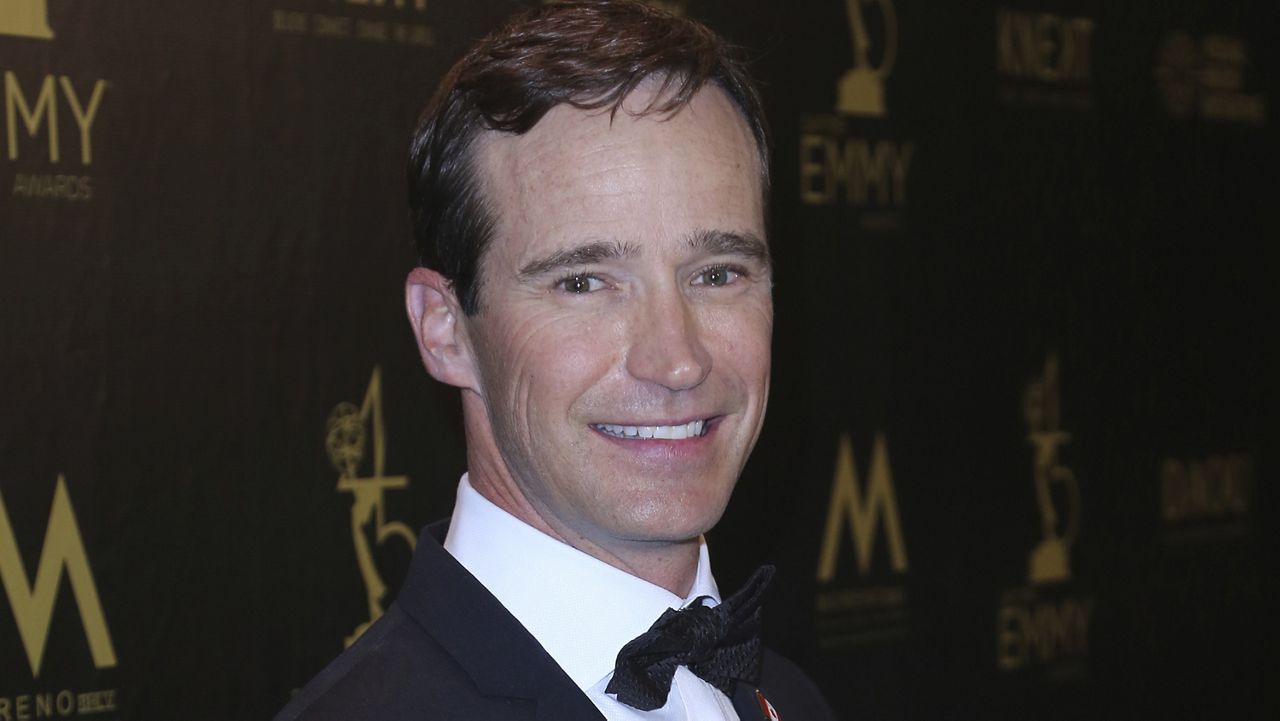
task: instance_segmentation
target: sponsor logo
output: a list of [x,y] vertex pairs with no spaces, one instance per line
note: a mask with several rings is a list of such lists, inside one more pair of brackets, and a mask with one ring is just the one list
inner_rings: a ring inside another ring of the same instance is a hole
[[886,136],[884,122],[890,113],[885,90],[899,54],[899,32],[895,7],[890,0],[845,0],[852,51],[852,63],[835,82],[835,106],[833,114],[807,114],[801,118],[799,175],[801,203],[811,206],[836,206],[855,210],[862,229],[895,230],[900,226],[900,214],[907,202],[908,177],[915,152],[915,143]]
[[77,605],[94,664],[98,669],[116,667],[117,660],[97,590],[64,478],[58,476],[44,542],[34,581],[30,583],[19,553],[17,543],[4,502],[0,496],[0,576],[34,678],[39,676],[54,607],[64,569]]
[[1256,484],[1254,457],[1247,453],[1226,453],[1195,460],[1164,458],[1160,470],[1160,515],[1165,531],[1165,540],[1171,542],[1200,541],[1238,537],[1250,531]]
[[427,47],[436,45],[435,28],[423,21],[428,9],[428,0],[288,0],[286,5],[272,8],[270,18],[270,27],[274,33],[364,43]]
[[1166,112],[1175,119],[1201,118],[1207,121],[1260,126],[1267,122],[1266,99],[1263,94],[1245,90],[1251,63],[1251,53],[1247,41],[1240,37],[1222,34],[1208,34],[1198,37],[1184,31],[1172,31],[1166,34],[1158,52],[1155,73]]
[[1079,592],[1073,587],[1070,549],[1078,536],[1080,517],[1080,487],[1074,473],[1061,461],[1061,451],[1072,439],[1062,426],[1058,359],[1049,354],[1040,376],[1027,385],[1024,401],[1024,416],[1028,430],[1027,439],[1032,449],[1032,480],[1040,524],[1040,538],[1028,554],[1026,585],[1005,591],[996,612],[996,662],[1003,673],[1034,669],[1057,681],[1069,681],[1087,674],[1088,640],[1094,605],[1093,596]]
[[842,530],[847,526],[851,532],[859,574],[865,575],[870,572],[877,530],[883,529],[894,573],[906,573],[908,563],[884,435],[876,435],[865,494],[860,490],[850,437],[846,435],[840,439],[822,550],[817,573],[817,580],[826,584],[835,578]]
[[1093,106],[1090,91],[1092,63],[1094,20],[1088,17],[1059,15],[1051,13],[1003,9],[995,11],[998,98],[1007,105],[1046,107],[1084,110]]
[[[883,434],[876,434],[865,487],[859,478],[851,438],[845,434],[839,441],[828,512],[816,574],[819,590],[816,600],[820,645],[827,648],[857,645],[901,636],[907,634],[909,617],[907,589],[900,583],[909,566],[886,442]],[[840,550],[846,537],[853,544],[856,575],[841,577]],[[888,559],[888,571],[875,563],[877,548],[883,549]]]
[[[387,588],[374,560],[374,550],[392,538],[401,538],[412,550],[416,544],[416,536],[405,523],[386,520],[386,491],[408,488],[408,476],[385,476],[386,437],[383,413],[380,368],[374,367],[362,404],[358,407],[348,402],[339,403],[331,412],[326,425],[325,446],[330,460],[338,474],[337,491],[353,495],[350,530],[361,578],[364,584],[369,615],[368,621],[360,623],[344,643],[348,646],[385,612],[383,601]],[[360,470],[372,449],[372,474],[363,477]]]
[[56,691],[47,691],[9,696],[0,696],[0,721],[27,721],[31,719],[56,718],[65,718],[79,716],[93,716],[118,710],[116,689],[85,691],[77,691],[70,689],[63,689]]
[[[60,475],[56,480],[50,512],[34,578],[30,578],[24,565],[4,499],[0,495],[0,577],[33,680],[39,679],[45,658],[46,647],[64,574],[70,587],[94,666],[99,670],[117,667],[117,659],[108,626],[64,477]],[[0,696],[0,720],[63,717],[98,714],[117,710],[117,689],[82,690],[63,688]],[[9,653],[8,644],[2,644],[0,653]]]

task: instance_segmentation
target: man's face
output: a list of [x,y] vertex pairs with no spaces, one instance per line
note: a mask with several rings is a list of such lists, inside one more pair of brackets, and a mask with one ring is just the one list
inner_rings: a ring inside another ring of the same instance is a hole
[[[634,117],[556,107],[525,136],[486,134],[476,150],[476,166],[497,227],[482,261],[479,314],[459,320],[468,342],[487,422],[469,423],[469,434],[491,434],[491,438],[469,437],[471,472],[500,476],[487,480],[518,489],[541,518],[566,540],[581,539],[605,548],[641,542],[677,542],[697,537],[717,522],[762,425],[768,388],[772,318],[771,271],[766,251],[759,163],[752,134],[727,97],[717,88],[706,88],[676,115]],[[641,87],[623,107],[642,108],[651,92]]]

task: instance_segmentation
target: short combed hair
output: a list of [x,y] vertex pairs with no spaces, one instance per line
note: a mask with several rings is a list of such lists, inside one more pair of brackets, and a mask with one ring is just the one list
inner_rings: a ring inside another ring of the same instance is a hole
[[449,70],[424,111],[412,139],[408,172],[409,196],[414,236],[420,263],[441,273],[453,286],[465,314],[473,315],[480,310],[480,264],[495,224],[476,177],[472,148],[482,131],[525,134],[552,108],[562,104],[616,114],[629,94],[650,77],[661,82],[649,106],[632,114],[671,114],[685,107],[705,84],[712,83],[727,94],[753,132],[760,160],[762,185],[767,207],[769,142],[767,126],[759,95],[737,50],[705,26],[692,20],[675,17],[633,0],[569,0],[519,16],[482,40]]

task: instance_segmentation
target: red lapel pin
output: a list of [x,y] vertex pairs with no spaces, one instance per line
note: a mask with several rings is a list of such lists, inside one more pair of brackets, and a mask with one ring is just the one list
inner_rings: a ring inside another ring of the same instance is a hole
[[761,709],[765,716],[770,721],[780,721],[780,716],[777,711],[768,699],[763,695],[761,691],[756,689],[756,697]]

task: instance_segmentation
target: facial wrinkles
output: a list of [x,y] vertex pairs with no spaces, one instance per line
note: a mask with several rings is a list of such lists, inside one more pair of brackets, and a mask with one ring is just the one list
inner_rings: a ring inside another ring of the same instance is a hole
[[[574,335],[591,336],[595,330],[595,324],[582,325],[582,319],[568,314],[551,304],[538,306],[532,313],[513,318],[511,322],[487,328],[480,342],[481,358],[502,360],[506,368],[485,367],[482,371],[487,392],[491,397],[486,400],[491,423],[499,436],[498,445],[516,484],[528,490],[538,479],[547,477],[545,470],[562,466],[580,452],[581,437],[572,436],[549,443],[542,437],[549,430],[530,426],[538,419],[562,416],[567,410],[562,408],[540,409],[538,389],[561,381],[557,378],[535,376],[528,372],[512,374],[510,368],[553,368],[576,363],[593,364],[592,353],[575,353]],[[557,487],[538,484],[532,491],[524,493],[549,523],[555,523],[555,514],[547,514],[544,499],[563,498]],[[568,336],[568,343],[552,347],[547,346],[546,338],[567,338],[557,327],[573,323],[575,334]],[[559,354],[558,363],[537,362],[537,355]],[[537,447],[541,452],[530,457],[514,454]],[[503,442],[502,437],[518,438],[518,443]],[[524,412],[505,414],[501,411],[517,408]]]
[[[538,383],[553,383],[557,380],[526,375],[511,377],[501,368],[486,369],[487,378],[508,383],[508,388],[486,387],[529,412],[517,415],[520,420],[542,417],[541,410],[559,413],[571,412],[584,422],[609,422],[679,420],[696,413],[735,413],[744,409],[700,405],[704,398],[745,398],[741,388],[732,388],[743,381],[713,369],[701,387],[676,393],[652,384],[638,383],[627,377],[620,351],[605,364],[599,357],[599,348],[627,348],[626,338],[643,337],[650,329],[630,327],[637,323],[672,322],[666,315],[685,313],[679,332],[693,335],[689,342],[729,348],[729,353],[736,353],[734,333],[741,325],[744,312],[755,315],[754,324],[772,325],[768,290],[743,289],[746,297],[729,306],[718,305],[714,299],[704,303],[686,298],[685,276],[695,263],[672,277],[661,276],[634,280],[626,290],[614,291],[625,297],[598,305],[584,316],[581,307],[570,310],[550,297],[531,306],[532,311],[507,320],[501,328],[490,328],[483,340],[487,348],[482,357],[501,358],[517,367],[547,368],[546,362],[530,363],[526,360],[540,353],[571,354],[579,347],[583,349],[581,367],[595,366],[591,384],[569,409],[533,409],[536,398],[531,389]],[[505,430],[519,434],[530,448],[538,429],[522,426]],[[508,259],[493,258],[503,274],[511,273]],[[546,348],[548,337],[562,340],[551,351]],[[657,311],[634,313],[633,305]],[[566,357],[556,361],[561,367],[573,361]],[[531,291],[536,295],[550,292],[539,288]],[[562,299],[572,303],[596,299]]]
[[[710,325],[725,325],[713,318],[711,324],[706,323],[709,313],[684,305],[684,301],[656,300],[641,282],[625,298],[586,315],[565,312],[552,302],[544,305],[538,311],[490,334],[495,342],[504,344],[504,354],[491,349],[484,355],[503,358],[517,366],[545,368],[547,363],[527,361],[536,354],[552,353],[561,357],[555,360],[557,367],[573,366],[591,370],[588,384],[579,379],[571,391],[577,394],[568,408],[536,408],[537,396],[531,391],[537,383],[556,383],[555,379],[521,376],[511,379],[510,387],[491,389],[527,412],[519,415],[520,419],[545,417],[546,412],[557,415],[568,414],[583,427],[592,422],[638,423],[642,421],[683,420],[687,417],[736,412],[736,406],[708,405],[707,399],[741,398],[740,380],[713,371],[700,387],[676,393],[652,383],[637,382],[626,373],[622,349],[628,346],[626,339],[644,335],[648,330],[631,324],[662,322],[655,317],[675,313],[687,313],[688,331],[699,337],[692,342],[706,342]],[[505,431],[519,433],[528,445],[540,430],[523,424]],[[545,338],[557,338],[564,341],[547,351]],[[485,375],[500,379],[505,377],[501,369],[493,369]],[[600,348],[620,349],[605,358],[600,357]],[[679,290],[671,287],[657,291],[668,297]],[[653,313],[636,313],[633,305],[651,309]]]
[[[723,398],[745,398],[741,388],[727,388],[742,381],[712,372],[703,387],[682,393],[670,393],[661,388],[637,384],[622,377],[621,364],[613,362],[598,370],[602,375],[584,396],[574,399],[570,415],[581,421],[676,419],[694,410],[696,397]],[[583,328],[577,316],[564,316],[555,306],[546,306],[512,327],[496,329],[500,337],[507,337],[516,351],[517,366],[526,365],[523,359],[540,350],[539,337],[561,337],[556,328],[558,323],[576,323],[584,343],[614,344],[614,339],[630,337],[625,324],[637,314],[612,315],[602,311]],[[523,435],[523,448],[542,447],[558,452],[553,457],[507,458],[513,469],[523,480],[542,478],[538,467],[554,467],[577,450],[582,439],[575,436],[552,444],[538,443],[538,428],[523,426],[505,431]],[[707,341],[732,347],[732,330],[739,327],[742,319],[734,311],[714,307],[692,311],[691,323],[698,324],[698,331]],[[514,379],[512,388],[494,388],[495,392],[503,393],[525,412],[516,416],[535,424],[538,418],[567,411],[563,409],[541,409],[535,406],[532,385],[550,380],[522,376]],[[766,300],[755,304],[753,311],[765,324],[770,320],[769,304]],[[696,409],[700,412],[728,412],[741,415],[742,407],[703,407]],[[556,488],[544,488],[531,495],[536,501],[545,497],[561,497]],[[645,497],[654,508],[635,507],[636,514],[645,515],[661,506],[655,498]],[[757,422],[748,437],[740,446],[753,441],[760,428]],[[760,417],[764,399],[764,395],[756,401],[755,417]],[[597,494],[599,489],[588,488],[583,492]],[[644,304],[644,297],[629,301]],[[502,373],[489,373],[490,377],[502,377]]]

